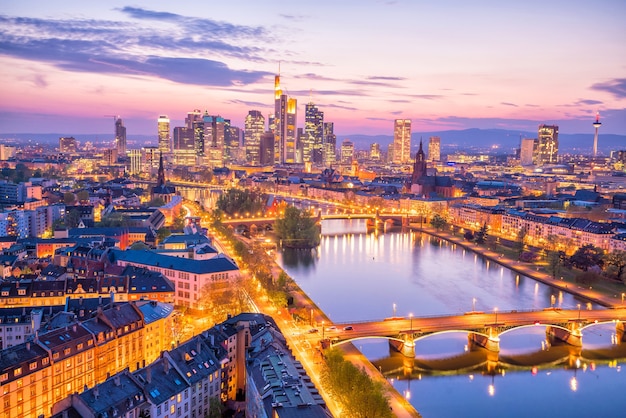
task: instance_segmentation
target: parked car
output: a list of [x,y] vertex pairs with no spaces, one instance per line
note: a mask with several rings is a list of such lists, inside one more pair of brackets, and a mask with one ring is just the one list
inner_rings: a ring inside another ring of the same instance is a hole
[[319,330],[315,328],[310,329],[308,332],[311,333],[317,333]]
[[353,327],[351,326],[347,326],[342,329],[345,331],[352,331],[353,329]]

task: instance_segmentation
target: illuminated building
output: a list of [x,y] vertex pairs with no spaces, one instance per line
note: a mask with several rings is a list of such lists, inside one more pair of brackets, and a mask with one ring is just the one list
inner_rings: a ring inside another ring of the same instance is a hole
[[196,152],[194,138],[194,132],[193,128],[185,127],[174,127],[173,144],[173,162],[175,165],[192,166],[196,164]]
[[169,153],[172,149],[171,137],[170,132],[170,121],[167,115],[160,115],[157,120],[158,142],[158,150],[164,153]]
[[428,160],[432,162],[441,160],[441,141],[439,136],[432,136],[429,138],[428,153]]
[[143,172],[142,167],[143,169],[142,162],[142,154],[140,149],[130,149],[127,153],[129,160],[129,173],[135,175]]
[[115,142],[117,153],[118,158],[123,158],[126,154],[127,141],[126,136],[126,129],[121,118],[116,116],[115,121]]
[[381,155],[380,146],[378,143],[372,143],[370,147],[370,154],[369,156],[371,160],[378,161],[381,159]]
[[547,125],[541,124],[538,129],[537,158],[537,164],[555,164],[558,160],[558,150],[559,146],[558,137],[558,126],[554,125]]
[[59,152],[62,153],[76,153],[77,149],[77,142],[75,138],[73,137],[60,137],[59,140]]
[[404,164],[410,162],[411,136],[411,120],[405,119],[397,119],[394,121],[393,158],[393,163],[398,164]]
[[270,132],[266,132],[261,136],[260,151],[260,163],[262,166],[274,164],[274,157],[275,153],[274,151],[275,141],[275,137],[274,133]]
[[304,134],[302,140],[302,162],[313,162],[319,164],[323,162],[323,149],[324,127],[324,113],[319,110],[313,103],[308,103],[305,108],[305,121]]
[[340,162],[343,164],[351,164],[353,159],[354,153],[354,144],[350,141],[347,139],[342,142],[340,154]]
[[291,164],[296,163],[297,142],[296,135],[297,99],[290,98],[285,94],[283,94],[280,84],[280,75],[275,75],[275,111],[274,124],[275,128],[274,133],[275,138],[274,153],[274,164]]
[[535,161],[536,153],[537,141],[532,138],[525,138],[521,140],[520,149],[520,166],[530,166],[534,165]]
[[599,120],[599,113],[597,113],[595,123],[594,121],[593,126],[595,129],[594,139],[593,148],[593,158],[597,157],[598,145],[598,131],[602,124]]
[[334,122],[324,122],[323,129],[324,129],[323,160],[323,164],[326,166],[330,166],[335,163],[336,159],[336,136],[334,133]]
[[246,151],[246,162],[253,165],[261,165],[261,137],[265,131],[265,119],[261,112],[257,110],[251,110],[245,118],[244,143]]
[[199,153],[197,148],[197,155],[208,157],[209,164],[213,167],[221,167],[224,165],[225,149],[225,142],[226,120],[220,116],[210,116],[206,111],[202,119],[203,127],[203,149],[202,153]]
[[144,147],[141,149],[142,155],[143,167],[143,171],[151,175],[158,169],[159,163],[159,151],[158,147]]

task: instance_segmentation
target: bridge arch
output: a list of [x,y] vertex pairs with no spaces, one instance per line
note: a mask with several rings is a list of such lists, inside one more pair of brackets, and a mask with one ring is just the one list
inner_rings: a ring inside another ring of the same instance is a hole
[[609,320],[605,321],[595,321],[585,325],[579,329],[581,330],[581,331],[594,326],[599,325],[610,324],[615,326],[622,321],[616,320]]
[[435,335],[439,335],[451,333],[456,333],[475,334],[483,336],[487,338],[491,337],[487,334],[481,332],[469,330],[464,330],[457,329],[453,330],[449,330],[439,331],[422,335],[412,340],[415,344],[418,341],[422,340]]
[[331,344],[332,346],[336,346],[360,340],[381,339],[383,340],[396,341],[404,344],[405,340],[393,337],[381,336],[363,336],[361,337],[354,337],[343,340],[337,340],[333,342],[332,338],[331,340]]
[[558,325],[551,324],[547,323],[540,323],[538,324],[531,324],[518,326],[507,329],[500,333],[499,332],[499,336],[501,336],[507,333],[521,329],[527,328],[531,328],[542,327],[545,329],[547,327],[559,328],[565,331],[570,332],[571,332],[571,329]]

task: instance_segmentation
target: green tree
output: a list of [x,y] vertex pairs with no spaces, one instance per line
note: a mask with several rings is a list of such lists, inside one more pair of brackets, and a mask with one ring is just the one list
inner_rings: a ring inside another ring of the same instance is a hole
[[205,418],[221,418],[223,413],[225,409],[219,398],[220,397],[211,397],[209,400],[209,408],[208,412],[205,416]]
[[147,206],[150,207],[160,207],[165,205],[165,201],[160,197],[156,197],[154,198],[148,202]]
[[244,189],[246,190],[235,189],[233,188],[228,190],[219,197],[216,203],[218,209],[231,216],[237,214],[243,215],[247,213],[252,214],[263,211],[268,197],[264,194],[253,190]]
[[580,270],[587,271],[590,267],[598,265],[601,268],[604,262],[603,259],[603,250],[590,244],[586,244],[578,249],[573,255],[569,258],[572,265]]
[[283,247],[296,248],[313,248],[320,244],[320,232],[315,220],[308,213],[293,206],[288,206],[285,210],[283,217],[277,219],[274,226],[277,238],[281,240]]
[[71,192],[65,192],[63,196],[63,200],[65,205],[68,206],[74,205],[74,204],[76,200],[76,196]]
[[127,226],[129,222],[128,217],[120,213],[114,212],[102,218],[98,225],[98,226],[103,227],[114,227]]
[[166,238],[171,235],[171,233],[170,229],[163,227],[158,230],[157,231],[157,243],[159,243],[163,241]]
[[555,279],[561,273],[563,265],[562,258],[563,260],[564,254],[559,251],[548,251],[547,256],[547,271],[551,274],[553,279]]
[[518,258],[522,256],[520,255],[523,253],[526,242],[526,239],[528,234],[528,230],[526,226],[524,226],[518,231],[514,245],[513,249],[514,248],[518,254]]
[[131,250],[149,250],[150,248],[151,247],[141,241],[138,241],[134,243],[128,248]]
[[481,228],[476,232],[474,236],[474,240],[477,244],[481,245],[481,244],[485,243],[486,240],[488,236],[488,227],[486,223],[486,221]]
[[604,262],[607,267],[607,273],[612,277],[618,280],[626,281],[626,251],[617,250],[612,252],[608,253],[604,256]]
[[76,194],[76,198],[79,203],[88,203],[89,201],[89,192],[86,190],[81,190]]
[[80,213],[77,209],[73,208],[65,217],[64,224],[69,228],[76,228],[80,224],[81,218]]
[[448,224],[447,220],[442,216],[439,214],[435,214],[432,218],[430,224],[435,228],[440,231],[444,229]]

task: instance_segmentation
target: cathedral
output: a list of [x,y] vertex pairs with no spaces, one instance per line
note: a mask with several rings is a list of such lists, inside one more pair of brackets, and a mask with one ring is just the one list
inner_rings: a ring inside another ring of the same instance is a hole
[[436,176],[438,175],[429,176],[427,172],[427,163],[421,140],[420,141],[419,149],[415,156],[412,174],[410,180],[407,184],[407,188],[411,193],[424,198],[429,198],[437,196],[447,198],[454,197],[454,186],[451,178],[446,176]]
[[175,187],[166,185],[164,170],[162,153],[161,153],[159,162],[158,177],[156,186],[152,188],[151,199],[161,198],[166,204],[170,202],[176,191]]

